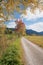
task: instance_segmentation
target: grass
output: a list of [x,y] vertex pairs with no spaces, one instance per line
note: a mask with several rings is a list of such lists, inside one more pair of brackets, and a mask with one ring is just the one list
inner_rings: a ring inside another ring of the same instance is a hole
[[[9,43],[10,45],[13,39],[13,36],[8,34],[9,35],[1,34],[0,35],[0,58],[1,56],[9,45]],[[15,37],[14,36],[14,38],[15,38]]]
[[[2,52],[2,55],[0,55],[1,56],[0,59],[0,65],[24,65],[23,60],[23,52],[20,40],[20,38],[15,38],[15,36],[13,35],[5,35],[4,38],[5,38],[3,44],[1,41],[0,45],[1,49],[0,47],[0,52]],[[0,38],[3,42],[3,37]],[[4,44],[5,47],[3,47]],[[7,36],[7,40],[6,38]],[[0,34],[0,36],[1,36],[1,35]],[[1,46],[1,44],[2,44],[2,45]]]
[[43,48],[43,36],[26,36],[26,38],[35,44],[36,44]]

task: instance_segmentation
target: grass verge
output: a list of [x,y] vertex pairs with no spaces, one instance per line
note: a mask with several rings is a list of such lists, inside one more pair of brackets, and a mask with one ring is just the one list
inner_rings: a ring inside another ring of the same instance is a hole
[[22,48],[20,42],[20,38],[15,38],[17,39],[12,39],[14,40],[10,42],[10,45],[9,43],[7,48],[4,49],[6,49],[4,53],[3,53],[1,58],[0,59],[0,65],[24,65],[23,60],[22,62],[22,58],[23,54],[22,56],[23,53]]

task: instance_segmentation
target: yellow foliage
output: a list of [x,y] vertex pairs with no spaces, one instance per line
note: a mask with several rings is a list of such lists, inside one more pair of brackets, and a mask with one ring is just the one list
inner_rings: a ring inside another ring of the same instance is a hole
[[[20,9],[19,5],[22,4],[25,6],[26,9],[27,7],[33,5],[31,4],[35,5],[32,7],[39,7],[40,3],[39,5],[40,1],[38,0],[15,0],[17,1],[13,0],[7,0],[9,1],[5,4],[6,3],[3,3],[5,6],[8,12],[11,12],[15,10],[20,11]],[[41,5],[42,10],[43,8],[42,9],[43,5]]]
[[[26,14],[26,8],[29,7],[32,9],[30,11],[34,13],[35,8],[39,8],[40,10],[43,10],[43,1],[41,3],[40,0],[8,0],[8,1],[6,0],[7,2],[3,1],[1,2],[1,5],[0,5],[0,14],[3,13],[3,5],[7,11],[9,16],[10,15],[10,13],[14,12],[15,9],[17,11],[21,13],[23,13]],[[24,9],[23,10],[20,8],[20,4],[22,4],[24,6]],[[42,4],[41,4],[42,3]]]
[[3,23],[0,27],[0,34],[4,34],[6,27]]

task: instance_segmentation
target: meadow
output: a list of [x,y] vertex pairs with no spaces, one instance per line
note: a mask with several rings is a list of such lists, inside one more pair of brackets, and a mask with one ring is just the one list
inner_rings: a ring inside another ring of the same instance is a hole
[[36,44],[41,47],[43,48],[43,36],[26,36],[26,38],[35,44]]

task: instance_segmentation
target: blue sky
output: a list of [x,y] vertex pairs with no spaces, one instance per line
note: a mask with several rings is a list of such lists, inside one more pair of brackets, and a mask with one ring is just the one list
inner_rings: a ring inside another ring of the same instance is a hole
[[[39,9],[36,9],[34,13],[30,12],[30,9],[28,8],[26,9],[26,12],[27,14],[22,14],[17,12],[16,11],[13,13],[13,16],[9,16],[10,21],[9,22],[7,22],[7,27],[9,27],[9,28],[14,28],[16,25],[15,22],[14,22],[16,19],[22,19],[24,23],[25,23],[26,29],[32,29],[39,32],[43,31],[43,11],[40,12]],[[14,16],[14,17],[13,17]]]

